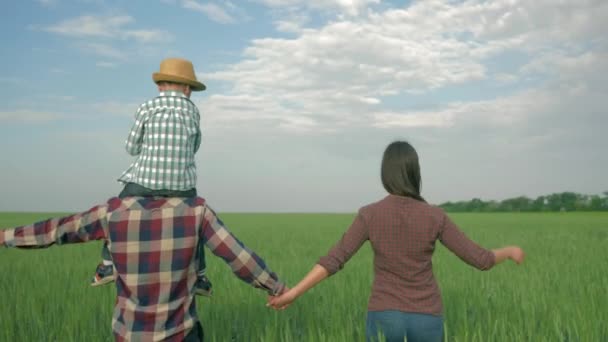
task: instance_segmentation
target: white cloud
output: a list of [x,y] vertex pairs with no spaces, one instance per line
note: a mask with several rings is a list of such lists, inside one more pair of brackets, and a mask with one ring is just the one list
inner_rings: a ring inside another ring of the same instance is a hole
[[379,4],[381,0],[258,0],[256,1],[270,7],[277,8],[297,9],[302,8],[313,10],[326,10],[324,11],[332,10],[337,11],[341,14],[346,14],[352,16],[360,15],[368,6],[375,4]]
[[115,63],[104,61],[100,61],[96,63],[96,66],[102,68],[114,68],[118,65]]
[[0,112],[0,122],[10,122],[36,124],[41,124],[62,119],[63,115],[51,112],[28,110],[16,110],[14,111],[6,111]]
[[403,113],[394,113],[380,112],[374,114],[374,121],[371,126],[382,128],[399,127],[442,127],[451,126],[453,123],[453,113],[449,110],[432,113],[425,112]]
[[[106,117],[109,115],[120,117],[126,117],[133,118],[138,107],[139,107],[140,103],[132,102],[106,101],[104,102],[98,102],[94,103],[86,104],[86,106],[91,114]],[[126,126],[125,130],[128,128]]]
[[123,50],[108,44],[102,43],[89,42],[85,43],[81,43],[78,45],[83,51],[94,54],[101,57],[110,58],[118,60],[126,60],[128,56],[127,52]]
[[59,2],[56,0],[37,0],[37,2],[46,7],[48,7],[56,5]]
[[0,83],[4,83],[14,85],[24,85],[28,83],[29,81],[23,78],[13,77],[0,77]]
[[45,97],[50,100],[54,101],[65,102],[70,102],[75,100],[76,98],[75,96],[69,95],[46,95]]
[[213,3],[208,3],[202,4],[194,0],[182,0],[182,6],[187,9],[189,9],[203,13],[210,19],[216,22],[224,24],[234,23],[236,20],[221,7]]
[[280,20],[275,20],[274,24],[277,30],[281,32],[294,32],[296,33],[302,31],[306,23],[308,23],[310,19],[307,15],[300,13],[289,13],[289,14],[282,16]]
[[62,35],[79,38],[104,38],[109,39],[132,40],[143,43],[154,42],[164,42],[172,40],[172,35],[166,31],[154,29],[144,30],[139,29],[135,30],[127,29],[124,27],[135,22],[131,16],[126,15],[114,16],[101,16],[85,15],[75,18],[66,20],[51,26],[45,28],[46,31]]
[[[522,122],[530,112],[558,100],[548,92],[541,92],[518,83],[518,77],[544,74],[542,80],[568,68],[568,60],[548,62],[554,55],[534,61],[553,50],[571,57],[573,51],[581,51],[581,56],[605,40],[602,32],[608,31],[608,22],[599,20],[595,12],[605,13],[608,3],[597,1],[564,3],[557,6],[551,2],[522,2],[506,0],[459,2],[435,0],[414,2],[410,7],[375,12],[369,8],[366,15],[332,21],[318,28],[304,28],[298,18],[276,22],[280,30],[297,33],[293,39],[277,38],[254,39],[244,51],[242,61],[207,75],[208,79],[225,82],[231,86],[226,98],[262,97],[277,127],[299,127],[304,130],[313,123],[331,130],[373,123],[377,127],[440,127],[480,122],[492,125],[511,125]],[[409,111],[395,108],[400,95],[409,94],[409,98],[422,94],[438,93],[448,87],[474,87],[479,80],[488,83],[493,80],[498,85],[520,88],[516,93],[467,102],[454,102],[442,105],[440,110],[428,109]],[[309,6],[328,7],[339,5],[370,6],[374,1],[345,2],[329,1],[264,0],[265,5],[280,8]],[[531,62],[530,66],[508,72],[494,70],[509,53],[518,53]],[[254,121],[262,119],[255,115],[261,109],[244,100],[237,111],[228,110],[231,118]],[[226,108],[221,97],[210,99],[221,117]],[[585,66],[585,58],[581,57],[576,67]],[[575,27],[576,35],[569,29]]]
[[535,115],[546,112],[551,109],[553,99],[550,94],[545,91],[526,91],[511,96],[507,96],[491,100],[471,102],[454,102],[441,109],[435,110],[417,111],[398,113],[377,112],[373,114],[374,118],[372,125],[381,128],[406,127],[451,127],[456,125],[471,126],[503,126],[508,127],[521,124]]

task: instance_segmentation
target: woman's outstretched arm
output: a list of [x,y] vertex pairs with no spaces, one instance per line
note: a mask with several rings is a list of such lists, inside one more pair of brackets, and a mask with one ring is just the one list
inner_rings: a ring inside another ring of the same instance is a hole
[[329,276],[329,272],[322,266],[317,263],[306,276],[295,286],[278,297],[272,297],[269,301],[267,305],[279,310],[282,310],[288,307],[293,301],[313,287]]

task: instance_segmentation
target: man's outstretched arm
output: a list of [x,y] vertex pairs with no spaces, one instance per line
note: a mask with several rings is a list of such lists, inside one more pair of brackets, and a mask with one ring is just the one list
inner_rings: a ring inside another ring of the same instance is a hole
[[248,248],[240,241],[227,229],[223,223],[210,208],[206,207],[203,223],[202,233],[204,237],[207,247],[217,256],[223,259],[231,268],[234,274],[242,280],[257,288],[263,289],[270,295],[274,296],[282,293],[285,289],[284,283],[280,282],[277,275],[268,268],[263,259]]
[[54,244],[77,243],[106,238],[107,224],[107,213],[108,209],[107,205],[101,205],[92,208],[88,211],[59,218],[53,218],[31,224],[10,229],[0,229],[0,246],[25,248],[38,247],[47,247]]

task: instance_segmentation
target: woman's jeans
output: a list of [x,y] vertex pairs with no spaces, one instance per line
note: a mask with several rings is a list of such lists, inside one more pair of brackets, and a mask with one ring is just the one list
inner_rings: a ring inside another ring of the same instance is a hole
[[443,317],[427,314],[404,312],[393,310],[387,311],[369,311],[367,315],[366,332],[367,341],[403,342],[405,336],[408,342],[443,342]]

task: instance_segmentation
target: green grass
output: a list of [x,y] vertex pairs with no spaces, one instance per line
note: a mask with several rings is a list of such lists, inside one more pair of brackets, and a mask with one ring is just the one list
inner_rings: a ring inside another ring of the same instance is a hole
[[[472,239],[489,248],[518,243],[527,252],[527,260],[521,267],[507,262],[487,272],[475,271],[440,246],[434,258],[435,272],[442,290],[447,334],[451,341],[608,341],[608,240],[608,213],[539,213],[505,214],[452,214],[453,218]],[[0,294],[0,341],[111,341],[111,317],[115,293],[114,287],[91,288],[87,285],[99,259],[101,242],[36,250],[0,249]],[[275,312],[265,307],[266,296],[263,292],[250,287],[236,278],[222,261],[208,254],[209,275],[214,285],[215,295],[212,299],[198,298],[199,313],[205,329],[206,341],[364,341],[365,314],[372,278],[371,250],[367,243],[341,272],[316,287],[283,312]],[[272,269],[293,286],[310,268],[339,238],[352,221],[354,215],[338,214],[223,214],[222,219],[239,238],[264,258]],[[55,215],[0,213],[0,228],[29,223]]]

